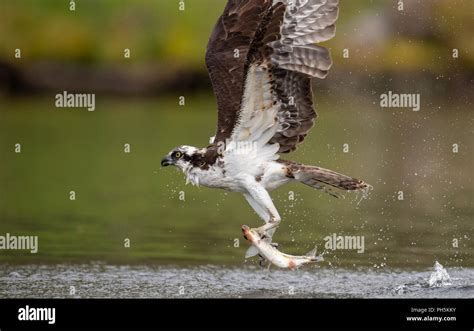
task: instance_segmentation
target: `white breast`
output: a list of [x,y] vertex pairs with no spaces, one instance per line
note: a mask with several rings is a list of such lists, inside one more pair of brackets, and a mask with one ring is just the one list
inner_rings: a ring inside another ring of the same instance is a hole
[[186,172],[187,181],[195,185],[215,188],[219,188],[234,192],[246,193],[246,190],[243,184],[243,179],[250,176],[255,179],[257,185],[261,185],[269,191],[278,188],[292,180],[286,176],[285,166],[277,162],[271,161],[265,162],[257,168],[249,166],[247,167],[241,167],[239,172],[234,171],[235,165],[230,171],[225,165],[222,167],[216,164],[205,170],[198,168],[193,168]]
[[237,179],[227,176],[226,173],[225,168],[222,168],[217,165],[214,165],[205,170],[199,168],[195,168],[186,173],[188,181],[195,185],[208,187],[213,188],[218,188],[234,192],[245,192],[244,188]]

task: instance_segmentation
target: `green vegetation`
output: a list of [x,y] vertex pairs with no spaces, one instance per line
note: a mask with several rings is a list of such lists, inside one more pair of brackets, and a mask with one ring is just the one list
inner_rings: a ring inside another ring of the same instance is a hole
[[186,11],[178,11],[178,1],[163,1],[141,0],[137,1],[93,0],[76,1],[76,11],[69,11],[69,1],[44,0],[46,1],[30,0],[21,1],[7,0],[2,2],[2,10],[0,22],[1,37],[0,48],[0,58],[11,59],[14,48],[21,48],[26,62],[44,59],[51,61],[71,61],[114,64],[123,62],[123,51],[126,47],[132,50],[132,58],[141,63],[164,61],[170,63],[192,65],[197,66],[202,64],[207,39],[216,19],[222,11],[222,1],[210,0],[186,1]]
[[[127,0],[123,1],[107,0],[76,0],[76,11],[69,11],[69,1],[43,0],[3,0],[0,6],[0,59],[12,62],[14,49],[21,48],[23,53],[22,64],[36,61],[81,62],[102,65],[123,64],[123,50],[128,47],[132,52],[131,63],[146,64],[158,63],[167,67],[188,67],[204,70],[202,59],[210,32],[225,4],[225,0],[185,0],[185,11],[179,11],[179,0]],[[442,59],[451,57],[452,48],[458,48],[460,64],[472,70],[474,66],[474,54],[471,33],[474,27],[471,13],[474,9],[474,2],[468,0],[409,2],[405,3],[405,11],[398,11],[395,2],[384,0],[359,0],[355,1],[341,1],[340,17],[337,25],[338,37],[326,43],[338,57],[344,48],[351,48],[352,58],[343,60],[340,64],[354,67],[367,66],[377,70],[396,69],[447,71],[453,68]],[[398,62],[402,65],[393,67]]]

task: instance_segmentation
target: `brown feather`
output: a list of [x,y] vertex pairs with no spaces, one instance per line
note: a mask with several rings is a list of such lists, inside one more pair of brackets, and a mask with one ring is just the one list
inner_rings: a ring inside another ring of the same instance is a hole
[[305,184],[319,189],[325,186],[321,185],[328,185],[343,190],[362,190],[370,187],[365,182],[337,172],[327,169],[313,166],[309,166],[290,161],[282,160],[278,160],[278,162],[284,164],[287,169],[288,177],[292,178]]
[[[338,0],[309,0],[304,4],[300,3],[290,11],[283,1],[272,6],[273,0],[228,0],[226,8],[217,23],[209,41],[206,56],[206,62],[218,103],[218,121],[214,144],[227,141],[239,121],[247,72],[250,66],[260,66],[264,71],[268,69],[274,102],[281,105],[277,115],[282,128],[268,142],[280,144],[279,153],[287,153],[295,150],[297,145],[302,142],[314,124],[317,115],[313,107],[311,84],[311,77],[324,78],[332,63],[328,50],[313,43],[331,39],[335,33],[335,23],[338,13]],[[216,160],[217,152],[214,147],[207,153],[209,160]],[[234,56],[235,49],[239,49],[239,57]]]
[[[209,41],[206,56],[206,62],[218,105],[218,121],[215,142],[224,141],[229,138],[235,125],[239,112],[243,94],[247,67],[248,52],[262,21],[271,5],[272,0],[229,0],[223,14],[218,20]],[[239,50],[239,57],[234,57],[236,48]]]

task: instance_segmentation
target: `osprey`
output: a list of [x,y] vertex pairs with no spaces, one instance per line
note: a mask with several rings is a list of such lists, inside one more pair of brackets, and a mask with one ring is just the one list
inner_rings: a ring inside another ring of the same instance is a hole
[[[344,190],[362,190],[369,186],[362,181],[327,169],[279,159],[279,154],[293,152],[304,139],[314,124],[317,115],[313,107],[311,81],[312,77],[325,78],[332,64],[329,50],[316,44],[330,39],[335,35],[335,25],[338,15],[338,0],[229,0],[222,15],[217,21],[209,41],[206,54],[206,63],[217,101],[218,115],[216,133],[206,148],[183,146],[173,149],[161,162],[162,166],[174,165],[183,171],[189,183],[241,193],[265,224],[254,230],[263,238],[270,242],[276,228],[280,222],[281,218],[268,192],[295,180],[338,197],[332,188]],[[251,246],[245,257],[254,256],[259,252]]]

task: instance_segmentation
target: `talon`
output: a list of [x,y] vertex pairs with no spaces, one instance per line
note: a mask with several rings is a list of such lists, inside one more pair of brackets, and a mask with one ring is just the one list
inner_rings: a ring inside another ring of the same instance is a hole
[[253,231],[257,233],[260,237],[262,239],[266,238],[267,236],[267,235],[266,231],[265,231],[260,228],[252,228],[251,231]]

